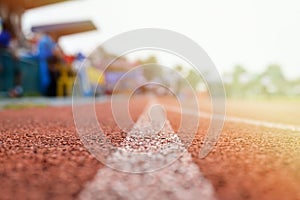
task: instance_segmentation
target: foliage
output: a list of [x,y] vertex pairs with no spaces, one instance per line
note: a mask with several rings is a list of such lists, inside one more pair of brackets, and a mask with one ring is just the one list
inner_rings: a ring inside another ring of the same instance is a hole
[[225,85],[226,92],[228,97],[253,97],[258,96],[267,97],[278,96],[276,97],[283,96],[295,96],[295,97],[300,95],[300,80],[287,80],[284,75],[282,71],[280,65],[272,64],[266,68],[266,70],[259,74],[252,74],[245,70],[244,66],[238,65],[235,67],[232,73],[224,75],[226,80]]

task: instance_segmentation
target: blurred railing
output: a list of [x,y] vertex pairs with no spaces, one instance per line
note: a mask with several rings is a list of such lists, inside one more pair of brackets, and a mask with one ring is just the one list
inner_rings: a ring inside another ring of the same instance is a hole
[[0,52],[0,96],[7,96],[8,92],[13,89],[17,85],[21,85],[24,91],[24,95],[30,95],[28,96],[36,95],[40,95],[39,86],[39,79],[40,81],[39,72],[39,65],[37,60],[31,59],[17,59],[8,51],[3,48]]

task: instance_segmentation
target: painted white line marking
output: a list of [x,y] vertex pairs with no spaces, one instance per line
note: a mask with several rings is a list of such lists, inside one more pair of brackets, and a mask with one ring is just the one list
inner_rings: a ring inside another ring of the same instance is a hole
[[[132,152],[145,152],[149,159],[156,160],[150,168],[156,165],[160,166],[162,162],[166,162],[175,155],[175,157],[180,149],[181,156],[168,166],[153,172],[136,174],[130,173],[124,173],[105,167],[99,170],[93,181],[87,184],[84,190],[80,193],[79,198],[84,200],[95,199],[168,199],[174,200],[179,199],[187,200],[200,199],[216,199],[212,185],[203,176],[196,164],[193,163],[191,156],[185,148],[180,139],[174,132],[168,120],[166,120],[163,128],[155,137],[137,137],[138,133],[146,134],[152,131],[150,127],[154,125],[150,123],[149,116],[144,112],[138,120],[135,125],[129,133],[126,139],[121,143],[121,148],[110,156],[108,160],[111,164],[125,163],[122,169],[126,171],[131,169],[136,170],[147,168],[147,163],[143,163],[146,157],[140,157],[132,156]],[[166,146],[168,146],[168,150],[175,149],[175,153],[164,151]]]
[[[214,118],[217,120],[223,120],[225,117],[225,121],[233,122],[237,123],[241,123],[258,126],[263,126],[263,127],[280,129],[300,132],[300,127],[298,126],[286,124],[270,122],[266,121],[255,120],[251,119],[235,117],[231,116],[225,116],[217,114],[214,114]],[[212,115],[211,113],[205,112],[200,111],[199,113],[194,111],[195,110],[190,110],[186,109],[181,111],[181,109],[177,107],[173,106],[165,106],[165,109],[171,111],[191,115],[198,116],[204,118],[211,119]]]

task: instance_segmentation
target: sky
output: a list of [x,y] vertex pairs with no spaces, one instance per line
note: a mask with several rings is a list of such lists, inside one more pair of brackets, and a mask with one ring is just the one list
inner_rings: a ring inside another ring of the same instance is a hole
[[235,65],[241,64],[249,71],[255,73],[262,72],[269,64],[279,64],[288,78],[300,77],[300,0],[228,0],[224,1],[220,0],[153,0],[149,1],[143,0],[128,0],[124,1],[114,0],[76,0],[30,10],[25,13],[22,22],[24,31],[29,34],[31,26],[52,23],[89,19],[93,20],[99,31],[72,35],[61,38],[59,42],[65,52],[70,53],[82,52],[89,53],[104,41],[120,33],[140,28],[158,28],[169,29],[185,35],[200,45],[207,53],[220,71],[222,73],[231,71]]

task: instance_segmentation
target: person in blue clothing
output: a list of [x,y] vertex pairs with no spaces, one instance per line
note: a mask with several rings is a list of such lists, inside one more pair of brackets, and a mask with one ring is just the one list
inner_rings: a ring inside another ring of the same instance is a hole
[[[51,83],[51,78],[49,68],[48,61],[55,56],[54,53],[57,47],[57,45],[48,34],[44,33],[40,33],[40,37],[39,41],[37,45],[38,56],[40,67],[40,75],[41,79],[40,81],[41,85],[41,90],[42,94],[50,96],[49,95],[49,93],[48,89]],[[51,97],[52,95],[52,94],[50,95]]]
[[1,28],[0,33],[0,48],[8,48],[9,46],[10,41],[12,37],[10,32],[9,29],[8,25],[6,21],[1,20],[0,23]]

